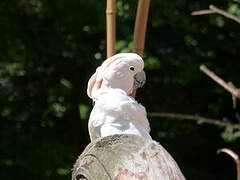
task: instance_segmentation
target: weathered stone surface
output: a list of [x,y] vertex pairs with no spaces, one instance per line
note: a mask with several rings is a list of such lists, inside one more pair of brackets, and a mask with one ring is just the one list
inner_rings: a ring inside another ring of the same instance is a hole
[[89,144],[84,151],[80,156],[77,161],[74,167],[72,175],[72,180],[80,180],[84,179],[93,180],[183,180],[185,179],[180,170],[178,166],[174,160],[166,150],[159,144],[157,142],[146,139],[139,136],[131,135],[115,135],[97,139]]

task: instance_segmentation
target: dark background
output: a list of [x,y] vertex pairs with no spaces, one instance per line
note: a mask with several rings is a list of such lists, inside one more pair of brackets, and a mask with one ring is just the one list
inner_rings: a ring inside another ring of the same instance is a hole
[[[105,25],[105,1],[91,0],[0,0],[0,179],[36,180],[71,179],[71,169],[78,156],[90,141],[88,136],[87,125],[89,114],[91,110],[91,101],[86,94],[87,81],[96,68],[106,58]],[[199,115],[233,123],[239,123],[239,118],[235,118],[239,111],[239,104],[235,111],[232,107],[232,102],[230,94],[198,70],[201,64],[205,64],[220,76],[227,81],[231,81],[239,88],[240,80],[240,25],[228,19],[217,15],[195,16],[190,15],[193,10],[207,9],[208,5],[212,3],[230,13],[240,17],[240,0],[178,0],[174,1],[160,0],[152,0],[151,5],[146,39],[145,62],[145,70],[147,74],[147,83],[138,93],[138,101],[144,105],[148,112],[163,112]],[[216,151],[220,148],[227,147],[240,154],[240,131],[232,132],[214,125],[198,124],[193,121],[177,120],[149,117],[152,130],[151,134],[154,139],[162,144],[177,161],[187,179],[194,180],[225,180],[236,179],[235,163],[225,155],[217,155]],[[131,52],[133,32],[137,1],[117,0],[117,52]]]

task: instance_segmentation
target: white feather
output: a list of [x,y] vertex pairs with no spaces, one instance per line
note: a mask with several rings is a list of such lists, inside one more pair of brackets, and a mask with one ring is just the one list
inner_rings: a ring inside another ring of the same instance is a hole
[[88,128],[89,130],[91,141],[99,137],[103,137],[116,134],[133,134],[141,136],[150,139],[152,139],[149,133],[150,129],[148,120],[146,116],[146,112],[145,108],[131,97],[128,96],[126,92],[120,89],[114,88],[109,88],[105,87],[95,91],[93,95],[94,99],[96,99],[95,105],[90,115]]

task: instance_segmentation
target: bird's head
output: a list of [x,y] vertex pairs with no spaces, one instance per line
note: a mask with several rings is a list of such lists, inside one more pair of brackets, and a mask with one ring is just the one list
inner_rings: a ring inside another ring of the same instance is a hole
[[125,91],[129,95],[131,94],[133,89],[135,88],[136,89],[143,86],[145,82],[146,78],[145,74],[143,70],[144,66],[144,62],[140,56],[134,53],[121,53],[113,56],[105,60],[100,67],[98,67],[95,74],[93,74],[88,83],[88,87],[87,92],[89,97],[92,97],[92,92],[104,86],[105,86],[113,88],[119,88]]

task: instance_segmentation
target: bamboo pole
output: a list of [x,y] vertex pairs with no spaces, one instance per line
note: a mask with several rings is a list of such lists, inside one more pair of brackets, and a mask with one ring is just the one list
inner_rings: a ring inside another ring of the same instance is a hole
[[106,26],[107,44],[107,58],[113,56],[115,54],[115,50],[116,34],[116,20],[115,10],[116,12],[115,4],[115,0],[107,0],[106,15]]
[[136,18],[134,32],[133,47],[133,51],[141,56],[143,56],[145,40],[145,37],[147,25],[148,15],[150,3],[150,0],[139,0],[138,5],[137,13]]
[[[141,56],[143,56],[144,52],[145,38],[146,33],[148,16],[150,3],[150,0],[139,0],[138,3],[137,13],[135,23],[134,31],[133,46],[133,51]],[[136,89],[133,89],[133,91],[131,94],[131,96],[135,98],[136,96]]]

